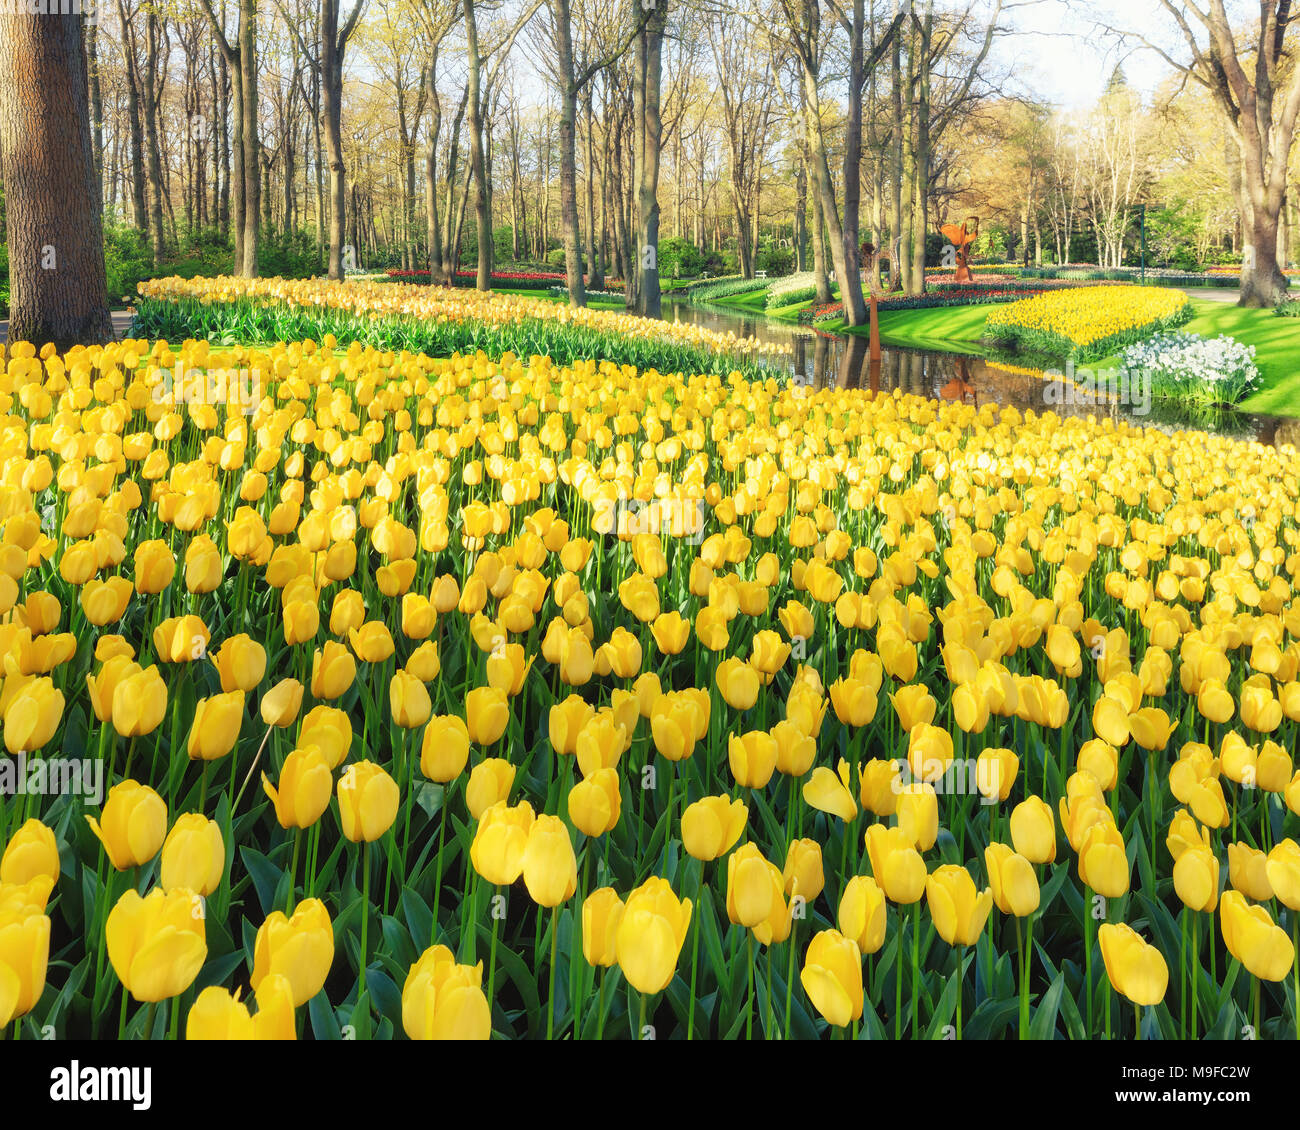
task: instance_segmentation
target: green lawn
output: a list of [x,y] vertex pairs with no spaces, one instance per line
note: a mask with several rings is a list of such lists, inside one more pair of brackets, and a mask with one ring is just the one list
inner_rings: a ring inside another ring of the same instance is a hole
[[[999,304],[974,305],[883,311],[879,315],[880,338],[883,344],[931,350],[972,354],[982,352],[980,337],[987,314]],[[831,330],[867,335],[870,331],[866,325],[850,328],[836,322],[822,325]]]
[[[1238,406],[1245,411],[1300,417],[1300,320],[1276,317],[1270,310],[1243,309],[1231,304],[1189,296],[1196,314],[1184,329],[1211,338],[1225,333],[1244,344],[1253,345],[1264,386]],[[985,318],[994,304],[881,312],[879,321],[882,343],[902,346],[970,353],[980,351],[979,339]],[[1120,358],[1116,354],[1091,364],[1096,371],[1116,367]],[[849,330],[837,323],[826,328],[866,334],[866,326]]]

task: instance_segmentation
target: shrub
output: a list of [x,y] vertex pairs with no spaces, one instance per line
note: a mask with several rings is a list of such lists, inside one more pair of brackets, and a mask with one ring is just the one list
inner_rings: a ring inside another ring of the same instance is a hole
[[705,258],[697,248],[687,240],[675,236],[660,240],[658,248],[658,265],[661,278],[673,279],[698,276],[704,268]]

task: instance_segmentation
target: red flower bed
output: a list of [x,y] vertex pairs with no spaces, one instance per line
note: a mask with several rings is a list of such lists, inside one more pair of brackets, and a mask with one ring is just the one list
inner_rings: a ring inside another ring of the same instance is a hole
[[[565,278],[562,273],[547,272],[495,271],[491,275],[492,282],[511,283],[554,282]],[[431,278],[429,269],[404,270],[390,267],[385,273],[390,278],[420,282],[427,282]],[[469,269],[457,269],[456,274],[457,279],[476,279],[477,271]]]

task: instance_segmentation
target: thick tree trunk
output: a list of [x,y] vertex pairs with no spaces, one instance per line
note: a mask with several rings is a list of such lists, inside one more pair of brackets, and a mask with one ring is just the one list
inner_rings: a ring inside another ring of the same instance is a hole
[[50,341],[62,351],[78,343],[103,343],[113,339],[107,300],[100,201],[96,180],[89,113],[89,93],[81,20],[15,13],[0,10],[0,176],[5,188],[5,238],[9,249],[10,294],[9,342],[27,341],[39,347]]
[[814,282],[816,289],[816,303],[822,306],[834,300],[827,265],[825,232],[821,196],[815,185],[812,192],[812,214],[813,218],[812,237]]
[[667,15],[667,0],[658,0],[641,33],[642,49],[637,55],[642,67],[639,79],[642,88],[639,156],[637,181],[638,241],[637,255],[638,279],[637,308],[644,316],[659,317],[661,312],[661,294],[658,264],[658,252],[660,212],[657,195],[662,141],[661,98],[662,44]]
[[[903,202],[905,117],[903,112],[902,91],[903,74],[901,59],[903,34],[908,25],[902,24],[891,45],[891,128],[890,145],[891,175],[890,253],[889,290],[896,293],[904,287],[902,261],[904,253],[903,234]],[[898,0],[897,13],[910,18],[911,0]]]
[[807,261],[808,244],[807,233],[808,183],[806,155],[801,145],[799,159],[796,170],[796,179],[795,208],[793,224],[793,236],[795,268],[798,273],[808,270]]
[[162,219],[163,207],[163,186],[157,120],[157,73],[161,31],[156,10],[152,5],[146,12],[146,58],[142,86],[142,108],[149,202],[148,209],[148,232],[155,270],[160,267],[165,255]]
[[933,0],[926,0],[925,10],[920,25],[916,50],[917,61],[916,140],[914,155],[913,235],[912,248],[912,285],[908,293],[918,295],[925,294],[925,252],[928,229],[928,206],[931,150],[930,131],[930,99],[931,77],[930,52],[933,28]]
[[240,104],[242,122],[243,230],[241,274],[252,279],[258,275],[257,259],[261,194],[261,169],[257,111],[256,18],[257,0],[240,0],[239,44]]
[[135,34],[134,14],[128,14],[124,4],[119,0],[118,9],[121,27],[127,95],[126,109],[130,139],[132,221],[135,228],[143,234],[148,232],[148,213],[145,176],[146,157],[144,128],[142,124],[141,107],[142,94]]
[[568,0],[552,0],[554,39],[560,83],[559,134],[561,223],[569,306],[582,307],[586,305],[577,199],[576,172],[576,125],[578,92],[575,79],[570,6]]
[[338,0],[321,0],[320,29],[318,48],[320,55],[322,106],[325,128],[325,139],[329,178],[330,209],[328,277],[334,280],[342,279],[344,272],[343,253],[346,212],[346,174],[344,165],[341,129],[341,61],[338,57],[337,44]]
[[867,311],[862,291],[860,265],[860,230],[862,127],[862,92],[865,80],[864,71],[865,8],[864,0],[853,0],[849,74],[850,92],[845,130],[845,148],[842,178],[844,197],[844,211],[841,237],[843,266],[842,297],[850,326],[862,324],[867,320]]
[[425,163],[426,182],[425,189],[428,264],[431,284],[441,280],[443,251],[440,217],[437,194],[437,149],[440,135],[442,114],[440,98],[436,86],[436,70],[431,61],[426,70],[427,86],[431,108],[431,117],[428,148]]
[[463,0],[467,42],[467,65],[468,75],[467,96],[468,120],[471,136],[471,157],[475,196],[475,211],[477,231],[478,255],[476,287],[481,291],[490,290],[492,269],[493,247],[487,177],[487,164],[484,146],[483,112],[481,86],[481,70],[483,59],[480,54],[474,0]]
[[801,57],[806,106],[805,127],[815,187],[820,199],[822,216],[846,320],[851,325],[861,325],[866,317],[859,276],[849,277],[849,265],[845,255],[844,232],[837,209],[824,138],[821,127],[817,71],[817,45],[819,41],[819,17],[816,0],[807,0],[805,9],[807,53]]

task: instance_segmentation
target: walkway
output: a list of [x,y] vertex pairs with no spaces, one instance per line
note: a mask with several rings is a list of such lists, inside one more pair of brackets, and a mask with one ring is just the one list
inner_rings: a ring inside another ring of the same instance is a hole
[[[124,337],[130,325],[131,317],[125,310],[112,310],[111,315],[115,338],[119,340]],[[9,324],[8,319],[0,320],[0,346],[6,345],[8,341],[8,330]]]

